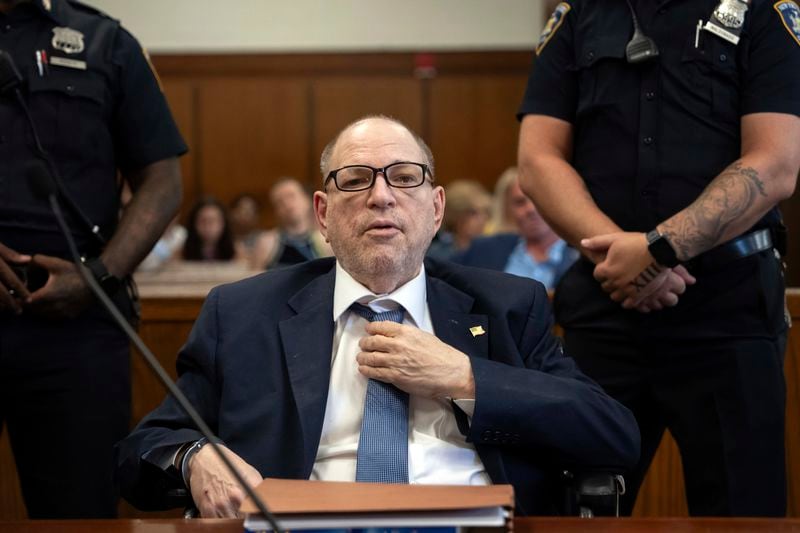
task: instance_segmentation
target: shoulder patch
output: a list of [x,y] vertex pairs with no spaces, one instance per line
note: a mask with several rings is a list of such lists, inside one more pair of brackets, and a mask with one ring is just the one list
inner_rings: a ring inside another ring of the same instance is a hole
[[142,46],[141,51],[154,77],[160,90],[163,94],[164,90],[160,77],[157,72],[152,62],[149,54],[146,49]]
[[556,7],[547,22],[542,32],[535,50],[537,57],[555,34],[562,24],[567,13],[571,10],[571,6],[566,2],[561,2]]
[[774,8],[778,13],[781,18],[783,25],[799,46],[800,44],[800,9],[794,1],[790,0],[782,0],[774,3]]

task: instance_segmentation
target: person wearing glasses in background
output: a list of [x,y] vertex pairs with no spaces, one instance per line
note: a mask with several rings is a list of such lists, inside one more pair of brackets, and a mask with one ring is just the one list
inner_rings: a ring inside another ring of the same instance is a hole
[[[334,250],[335,258],[317,259],[212,290],[189,338],[178,357],[178,383],[222,441],[226,452],[254,486],[264,477],[395,483],[464,484],[512,483],[515,488],[518,514],[553,513],[558,493],[548,482],[548,471],[558,466],[620,468],[633,464],[638,456],[638,432],[631,413],[580,372],[551,333],[552,321],[545,289],[536,281],[422,258],[442,220],[445,203],[444,190],[435,184],[433,156],[424,141],[395,119],[368,116],[344,128],[324,150],[321,160],[323,190],[314,193],[314,209],[319,226]],[[142,509],[168,507],[167,491],[186,485],[203,516],[235,516],[243,493],[170,396],[118,445],[118,475],[124,496]]]
[[564,328],[566,349],[586,372],[635,412],[642,432],[642,458],[629,477],[622,511],[631,513],[639,486],[667,427],[681,450],[689,512],[693,515],[784,515],[786,511],[784,350],[786,343],[785,293],[781,256],[785,251],[785,235],[777,205],[794,191],[800,160],[800,9],[794,0],[611,0],[603,2],[575,0],[559,3],[541,36],[521,110],[520,159],[521,183],[552,227],[584,256],[563,278],[553,299],[558,323]]

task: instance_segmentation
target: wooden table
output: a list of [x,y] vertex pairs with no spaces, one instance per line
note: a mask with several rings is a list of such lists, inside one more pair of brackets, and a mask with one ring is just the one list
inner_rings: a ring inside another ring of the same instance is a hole
[[[683,518],[661,519],[614,519],[602,518],[592,519],[562,518],[519,518],[514,520],[514,533],[639,533],[709,533],[736,532],[749,533],[800,532],[800,519],[691,519]],[[0,522],[0,533],[242,533],[242,520],[181,520],[155,520],[80,520]]]

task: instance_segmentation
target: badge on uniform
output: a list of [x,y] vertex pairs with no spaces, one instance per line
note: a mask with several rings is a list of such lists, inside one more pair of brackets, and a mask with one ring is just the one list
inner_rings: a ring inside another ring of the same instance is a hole
[[81,53],[84,49],[84,34],[79,31],[66,27],[56,27],[52,29],[53,35],[51,44],[54,49],[62,51],[68,54],[76,54]]
[[779,14],[786,29],[798,44],[800,46],[800,9],[794,1],[789,0],[775,2],[774,7]]
[[714,34],[735,45],[739,42],[748,6],[750,0],[721,0],[719,4],[714,10],[711,16],[702,29]]
[[561,2],[556,7],[554,11],[548,20],[541,34],[535,50],[536,55],[538,56],[562,24],[567,14],[571,10],[571,6],[566,2]]

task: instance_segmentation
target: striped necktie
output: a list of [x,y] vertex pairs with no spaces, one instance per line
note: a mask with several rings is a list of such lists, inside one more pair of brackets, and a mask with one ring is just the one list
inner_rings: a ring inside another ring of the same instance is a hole
[[[365,404],[357,455],[356,482],[408,483],[408,395],[393,385],[369,378],[366,395]],[[403,309],[377,313],[368,307],[356,303],[351,306],[352,311],[371,322],[380,321],[390,321],[401,323],[404,315]]]

